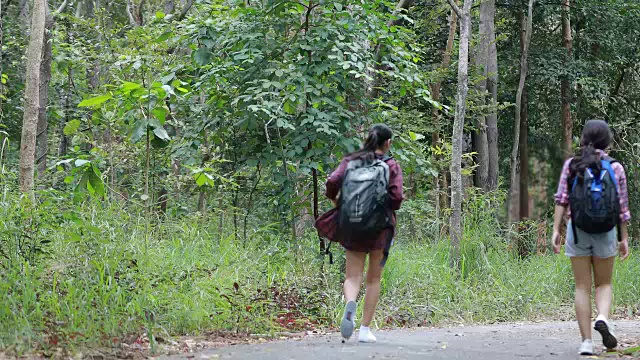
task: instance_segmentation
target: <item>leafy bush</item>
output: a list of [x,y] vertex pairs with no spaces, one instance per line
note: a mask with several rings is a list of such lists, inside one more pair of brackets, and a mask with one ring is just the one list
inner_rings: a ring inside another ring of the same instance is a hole
[[[215,331],[266,334],[334,327],[342,312],[343,255],[336,249],[336,264],[330,265],[319,255],[315,236],[308,234],[294,243],[269,231],[258,231],[245,242],[232,236],[220,236],[217,223],[198,216],[159,220],[147,219],[145,210],[116,203],[106,205],[90,202],[74,204],[57,200],[51,192],[36,209],[21,216],[22,200],[11,196],[2,211],[5,243],[21,232],[20,223],[29,215],[38,230],[34,239],[48,239],[41,257],[17,256],[11,261],[3,261],[0,276],[0,348],[19,354],[36,348],[46,351],[62,346],[69,347],[96,345],[109,346],[145,336],[154,344],[154,339]],[[450,269],[448,243],[398,237],[382,281],[383,294],[375,325],[380,327],[433,325],[454,323],[511,321],[561,316],[566,318],[572,299],[572,279],[568,260],[563,256],[532,256],[526,259],[515,257],[495,226],[492,201],[477,201],[467,209],[483,213],[468,216],[474,221],[463,244],[464,271],[460,275]],[[626,313],[637,312],[640,262],[632,258],[616,267],[616,305]]]

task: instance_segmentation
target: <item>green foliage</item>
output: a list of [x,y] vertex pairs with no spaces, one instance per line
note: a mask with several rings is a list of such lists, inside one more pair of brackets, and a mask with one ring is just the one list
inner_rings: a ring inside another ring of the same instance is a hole
[[[18,197],[12,197],[0,207],[3,239],[0,280],[0,347],[20,353],[35,348],[47,352],[60,346],[112,346],[146,334],[151,338],[203,333],[213,329],[242,333],[276,334],[282,331],[297,331],[333,327],[342,310],[340,256],[337,264],[330,266],[318,255],[315,237],[305,235],[297,245],[284,240],[274,227],[265,227],[255,232],[247,242],[236,241],[229,227],[223,229],[199,216],[153,222],[149,231],[140,220],[145,213],[144,207],[129,205],[123,210],[119,204],[100,204],[92,200],[74,205],[55,193],[44,196],[38,209],[26,210]],[[572,284],[569,260],[563,256],[541,256],[520,260],[507,250],[507,244],[492,230],[496,221],[487,212],[491,203],[487,200],[468,205],[476,219],[476,229],[465,242],[465,270],[460,277],[449,266],[448,242],[435,242],[407,237],[403,230],[392,251],[382,281],[382,298],[375,326],[440,325],[461,322],[485,323],[539,319],[545,316],[565,316],[564,306],[572,302]],[[637,311],[639,281],[636,275],[640,267],[637,257],[616,265],[615,287],[617,308]]]
[[[505,188],[486,194],[469,187],[464,206],[465,238],[461,245],[462,272],[450,271],[445,227],[450,209],[439,209],[435,179],[448,171],[451,151],[451,110],[455,105],[455,54],[448,69],[440,69],[448,33],[448,4],[438,0],[419,0],[407,13],[392,15],[396,4],[389,1],[197,1],[184,18],[158,2],[145,3],[142,26],[131,26],[124,0],[88,10],[83,1],[57,15],[52,31],[52,74],[47,107],[50,172],[38,179],[38,205],[17,197],[18,157],[22,122],[25,45],[29,35],[15,0],[3,15],[0,85],[0,281],[0,348],[21,353],[34,347],[47,350],[63,344],[104,346],[146,333],[150,339],[215,330],[268,333],[331,326],[340,314],[339,267],[321,267],[316,240],[309,236],[315,194],[325,209],[322,182],[344,155],[357,149],[370,124],[386,122],[396,131],[391,151],[404,170],[407,199],[399,213],[399,237],[384,276],[380,326],[508,321],[558,315],[571,300],[570,270],[564,257],[538,256],[521,259],[515,254],[533,250],[537,219],[519,224],[520,230],[512,244],[503,239]],[[637,101],[640,96],[637,44],[640,10],[635,2],[623,0],[576,0],[571,7],[575,52],[570,56],[563,50],[558,31],[560,16],[557,6],[536,7],[528,93],[530,154],[537,216],[545,221],[561,162],[560,79],[570,79],[575,137],[586,118],[606,117],[617,133],[613,155],[625,162],[630,180],[638,177],[640,154]],[[518,17],[523,3],[509,0],[498,8],[499,95],[497,104],[486,104],[487,93],[471,91],[467,132],[473,131],[478,117],[496,109],[499,114],[501,170],[508,173],[507,155],[512,147],[513,104],[520,56]],[[617,304],[637,312],[638,261],[633,259],[616,269]],[[473,144],[467,144],[464,175],[473,176]],[[637,182],[630,181],[632,211],[640,204]],[[482,80],[478,67],[470,70],[472,86]],[[430,95],[436,81],[442,84],[438,103]]]

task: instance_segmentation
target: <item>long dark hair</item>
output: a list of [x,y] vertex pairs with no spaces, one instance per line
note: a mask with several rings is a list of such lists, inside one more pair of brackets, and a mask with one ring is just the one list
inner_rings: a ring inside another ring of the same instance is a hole
[[393,134],[391,128],[384,124],[376,124],[371,127],[369,131],[368,135],[361,149],[349,155],[350,159],[361,159],[365,161],[373,161],[375,155],[375,151],[383,147],[385,142],[392,138]]
[[574,157],[570,165],[571,178],[576,176],[582,178],[586,169],[591,167],[598,174],[601,170],[600,156],[596,150],[606,150],[612,142],[612,134],[608,125],[604,120],[589,120],[585,125],[582,132],[580,154]]

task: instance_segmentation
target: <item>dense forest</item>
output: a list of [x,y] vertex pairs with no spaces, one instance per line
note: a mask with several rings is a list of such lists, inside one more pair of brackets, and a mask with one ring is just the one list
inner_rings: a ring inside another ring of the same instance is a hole
[[[395,132],[391,153],[404,169],[406,201],[398,214],[399,232],[384,275],[381,326],[407,326],[453,322],[492,322],[555,316],[572,300],[569,262],[548,254],[553,198],[563,161],[575,152],[584,121],[604,118],[615,132],[611,155],[627,166],[633,235],[640,224],[640,103],[640,3],[635,0],[373,0],[369,1],[321,0],[0,0],[0,324],[0,349],[19,354],[36,350],[48,354],[86,344],[106,346],[137,341],[151,352],[172,336],[218,331],[247,334],[320,329],[333,326],[340,309],[341,255],[334,249],[332,266],[320,251],[328,245],[314,233],[313,220],[332,206],[324,197],[324,181],[344,155],[358,148],[370,124],[388,123]],[[616,267],[616,282],[625,283],[615,299],[618,312],[630,315],[640,312],[640,262],[634,258]]]

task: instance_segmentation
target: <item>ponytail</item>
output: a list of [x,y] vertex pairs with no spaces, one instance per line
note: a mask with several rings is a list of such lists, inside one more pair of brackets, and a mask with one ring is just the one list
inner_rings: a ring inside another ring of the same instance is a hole
[[580,154],[574,157],[570,165],[570,176],[573,178],[577,177],[582,180],[586,169],[591,168],[598,174],[601,170],[600,154],[597,150],[604,151],[609,147],[612,137],[608,124],[602,120],[589,120],[585,125],[582,133],[581,142]]
[[601,169],[600,157],[593,144],[591,142],[585,146],[581,147],[581,153],[574,158],[570,165],[570,173],[572,178],[578,177],[578,178],[582,179],[587,168],[590,168],[594,170],[594,172],[599,173]]
[[363,160],[367,162],[373,161],[375,157],[375,152],[383,147],[385,142],[392,138],[392,131],[387,125],[381,124],[376,125],[372,126],[366,139],[361,149],[349,155],[353,159],[359,159]]

